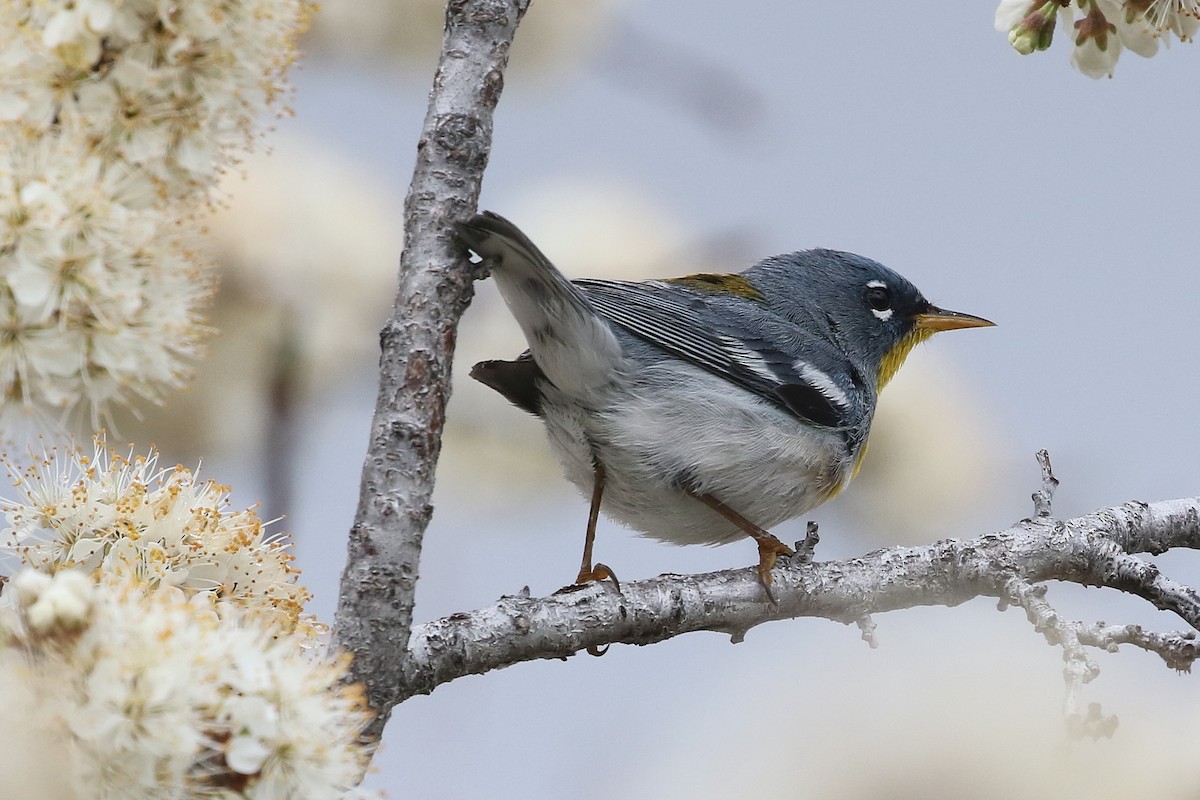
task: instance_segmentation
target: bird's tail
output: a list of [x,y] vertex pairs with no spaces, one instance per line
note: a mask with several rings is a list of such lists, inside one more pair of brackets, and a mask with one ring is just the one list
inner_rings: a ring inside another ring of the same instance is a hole
[[581,290],[570,282],[514,224],[493,212],[483,212],[467,221],[454,223],[456,237],[485,262],[511,312],[520,325],[535,361],[547,378],[559,389],[569,394],[590,397],[598,387],[610,383],[623,360],[622,349],[610,325],[597,313]]

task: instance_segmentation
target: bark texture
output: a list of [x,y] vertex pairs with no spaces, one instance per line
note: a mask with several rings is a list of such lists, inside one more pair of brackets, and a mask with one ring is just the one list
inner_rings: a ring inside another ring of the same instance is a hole
[[1097,671],[1082,648],[1114,649],[1122,643],[1157,652],[1172,668],[1187,669],[1200,652],[1194,631],[1149,634],[1134,626],[1085,625],[1060,619],[1044,597],[1046,588],[1037,582],[1053,579],[1117,589],[1146,599],[1160,609],[1172,611],[1193,629],[1200,628],[1200,593],[1162,575],[1155,565],[1137,555],[1175,548],[1200,548],[1200,497],[1150,504],[1130,503],[1064,522],[1045,514],[996,533],[969,540],[945,540],[926,546],[882,549],[848,561],[782,564],[774,570],[777,606],[768,602],[753,568],[686,576],[667,574],[651,580],[623,583],[620,593],[608,582],[570,587],[549,597],[507,596],[488,607],[416,626],[399,694],[428,693],[444,682],[534,659],[566,657],[585,649],[616,643],[646,645],[698,630],[727,632],[738,642],[750,628],[771,620],[813,616],[860,625],[868,637],[873,613],[927,605],[953,606],[982,595],[1024,608],[1038,631],[1064,650],[1064,658],[1081,683]]
[[430,502],[441,441],[458,322],[472,296],[472,277],[466,259],[451,246],[449,223],[474,214],[491,145],[493,112],[503,87],[503,73],[516,29],[529,0],[453,0],[448,4],[443,44],[405,207],[405,239],[393,312],[380,334],[381,350],[379,391],[361,480],[360,497],[350,536],[334,631],[334,643],[355,655],[350,676],[365,685],[369,703],[378,715],[370,735],[378,738],[398,697],[407,650],[423,534],[433,511]]

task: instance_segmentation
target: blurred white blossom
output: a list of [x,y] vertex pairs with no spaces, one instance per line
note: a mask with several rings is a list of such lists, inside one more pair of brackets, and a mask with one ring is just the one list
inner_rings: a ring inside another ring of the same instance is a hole
[[0,15],[8,50],[0,64],[7,95],[3,119],[22,122],[28,133],[79,133],[104,163],[124,162],[145,173],[164,197],[182,197],[211,186],[224,168],[259,135],[263,113],[276,108],[285,87],[284,74],[296,56],[295,39],[306,27],[316,5],[309,0],[193,0],[187,3],[163,3],[156,0],[9,0]]
[[[366,61],[376,70],[383,64],[393,63],[423,72],[437,58],[446,16],[446,0],[321,0],[321,7],[306,38],[305,50],[339,58]],[[523,17],[520,28],[521,46],[513,50],[508,72],[524,72],[527,80],[559,80],[573,68],[585,64],[612,29],[625,0],[588,0],[584,2],[545,2]]]
[[280,111],[284,73],[296,55],[294,42],[314,9],[311,0],[202,0],[176,5],[147,0],[13,0],[0,4],[0,289],[0,404],[40,411],[88,407],[95,422],[110,404],[161,399],[163,391],[182,385],[204,332],[199,313],[211,292],[210,280],[195,254],[195,230],[218,176],[255,142],[265,111]]
[[367,753],[358,740],[369,715],[360,686],[343,684],[345,659],[324,659],[309,649],[306,634],[287,631],[263,618],[218,612],[210,594],[188,595],[176,588],[150,590],[137,580],[92,583],[82,572],[66,570],[50,576],[27,569],[15,577],[0,609],[0,672],[7,693],[35,701],[15,706],[30,719],[18,719],[12,704],[0,710],[8,731],[31,729],[57,754],[54,759],[10,760],[5,782],[37,786],[40,778],[22,772],[53,769],[58,786],[77,798],[125,800],[172,798],[295,798],[339,800],[358,796],[353,789],[366,765]]
[[320,633],[321,626],[301,612],[310,595],[297,581],[298,572],[283,537],[267,536],[254,509],[230,510],[228,488],[209,480],[200,480],[185,467],[159,468],[157,454],[120,456],[97,441],[92,453],[68,455],[52,452],[32,467],[20,468],[9,462],[9,471],[18,497],[3,502],[6,526],[0,533],[0,553],[47,574],[76,570],[103,584],[122,585],[132,580],[151,590],[173,586],[188,596],[205,595],[219,613],[246,613],[267,619],[281,629]]
[[123,164],[106,164],[81,138],[49,135],[27,138],[12,126],[0,128],[0,141],[7,163],[0,162],[0,316],[7,334],[0,338],[0,396],[5,404],[21,403],[43,408],[68,408],[84,397],[93,409],[139,397],[157,400],[164,388],[180,386],[185,376],[184,361],[195,355],[202,330],[199,313],[210,292],[209,280],[192,258],[188,230],[175,224],[169,211],[150,204],[154,191]]
[[1143,57],[1151,57],[1158,52],[1160,42],[1169,44],[1171,35],[1184,42],[1190,42],[1200,24],[1200,0],[1060,0],[1001,0],[995,16],[996,29],[1007,33],[1012,46],[1023,54],[1048,49],[1057,26],[1072,40],[1071,64],[1084,74],[1094,78],[1111,77],[1122,50],[1128,49]]
[[[280,453],[263,439],[280,421],[279,414],[302,413],[305,406],[375,376],[378,357],[378,333],[391,309],[402,242],[403,198],[379,174],[321,144],[282,132],[273,138],[270,153],[256,153],[244,159],[245,174],[227,174],[216,191],[229,199],[206,220],[206,235],[198,248],[216,267],[221,289],[207,313],[217,332],[206,341],[206,353],[187,392],[178,393],[167,406],[113,414],[123,437],[157,443],[165,453],[202,453],[209,459],[233,453],[244,462],[261,446],[273,451],[264,457],[274,462]],[[353,265],[353,279],[348,279],[347,264]]]

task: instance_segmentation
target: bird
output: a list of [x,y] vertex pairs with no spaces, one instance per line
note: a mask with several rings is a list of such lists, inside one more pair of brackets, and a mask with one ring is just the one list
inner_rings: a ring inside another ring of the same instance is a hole
[[568,279],[515,224],[487,210],[452,226],[452,234],[480,277],[491,276],[529,346],[513,360],[485,360],[474,365],[469,375],[541,420],[565,475],[590,501],[582,562],[575,584],[618,578],[609,566],[592,560],[599,514],[652,538],[679,544],[722,544],[749,536],[758,547],[757,578],[772,603],[772,572],[778,557],[794,553],[768,529],[810,511],[838,494],[852,479],[862,461],[879,394],[914,347],[937,332],[994,325],[986,318],[933,306],[905,277],[875,261],[849,252],[815,248],[766,258],[739,273],[702,273],[644,281]]

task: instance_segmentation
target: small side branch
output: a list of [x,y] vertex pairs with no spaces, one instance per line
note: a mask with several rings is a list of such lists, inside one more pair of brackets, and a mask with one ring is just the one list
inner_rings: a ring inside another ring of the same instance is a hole
[[1063,672],[1066,688],[1064,707],[1068,730],[1077,737],[1089,736],[1096,738],[1111,736],[1118,724],[1116,716],[1103,716],[1097,703],[1084,707],[1082,699],[1084,685],[1099,676],[1100,669],[1089,656],[1080,636],[1081,623],[1062,620],[1057,612],[1045,598],[1046,586],[1036,585],[1015,576],[1006,584],[1010,601],[1025,610],[1028,619],[1050,644],[1060,646],[1063,651],[1064,668]]
[[1195,631],[1185,631],[1165,633],[1146,631],[1139,625],[1108,625],[1100,622],[1089,626],[1078,623],[1077,637],[1080,643],[1110,652],[1116,652],[1121,644],[1127,644],[1159,655],[1167,666],[1181,672],[1191,672],[1192,666],[1200,655],[1200,642]]
[[1059,484],[1058,479],[1054,476],[1048,451],[1043,449],[1036,452],[1036,459],[1041,468],[1042,480],[1042,488],[1032,495],[1036,516],[1044,518],[1052,516],[1052,504],[1054,494]]

